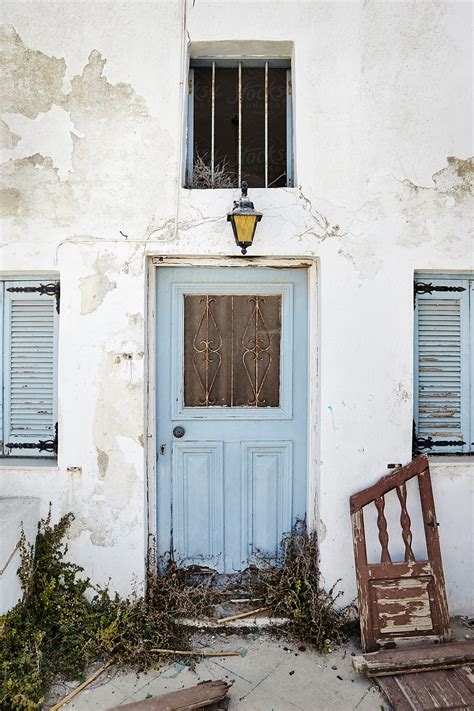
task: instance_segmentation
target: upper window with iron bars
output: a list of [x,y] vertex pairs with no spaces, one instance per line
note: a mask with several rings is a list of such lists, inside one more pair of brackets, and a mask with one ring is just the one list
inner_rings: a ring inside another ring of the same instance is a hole
[[191,59],[188,92],[188,115],[186,188],[237,188],[244,179],[251,188],[293,186],[292,116],[290,59],[273,60]]

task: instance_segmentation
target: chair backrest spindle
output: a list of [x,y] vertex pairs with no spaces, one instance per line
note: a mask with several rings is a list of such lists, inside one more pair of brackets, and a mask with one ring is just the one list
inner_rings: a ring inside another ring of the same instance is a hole
[[374,502],[377,509],[377,525],[379,532],[378,536],[381,546],[381,556],[380,563],[391,563],[391,558],[390,553],[388,548],[389,536],[387,528],[387,521],[384,514],[385,502],[384,496],[377,497]]
[[413,538],[411,530],[411,520],[407,510],[406,502],[407,498],[406,481],[396,487],[397,494],[400,504],[401,510],[400,517],[400,521],[402,532],[402,536],[405,546],[405,562],[415,561],[415,557],[412,548],[412,540]]

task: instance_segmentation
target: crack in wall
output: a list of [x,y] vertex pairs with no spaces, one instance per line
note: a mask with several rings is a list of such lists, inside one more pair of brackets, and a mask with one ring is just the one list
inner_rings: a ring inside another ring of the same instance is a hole
[[388,255],[388,249],[383,235],[396,231],[396,247],[416,249],[430,243],[451,256],[465,256],[467,268],[473,268],[472,253],[469,248],[474,239],[470,216],[474,208],[474,158],[460,159],[453,156],[447,156],[447,165],[432,175],[433,186],[420,186],[407,179],[401,179],[393,175],[380,176],[370,182],[371,197],[356,211],[349,211],[344,244],[337,253],[349,260],[364,278],[376,275]]

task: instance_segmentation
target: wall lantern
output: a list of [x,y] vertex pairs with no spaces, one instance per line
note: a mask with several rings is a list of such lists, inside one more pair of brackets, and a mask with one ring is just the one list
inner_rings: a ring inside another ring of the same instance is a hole
[[242,194],[239,200],[235,200],[233,210],[227,214],[227,221],[231,222],[236,244],[240,247],[243,255],[245,255],[248,247],[252,245],[257,223],[262,219],[262,213],[255,211],[253,202],[247,197],[248,185],[244,180],[241,185]]

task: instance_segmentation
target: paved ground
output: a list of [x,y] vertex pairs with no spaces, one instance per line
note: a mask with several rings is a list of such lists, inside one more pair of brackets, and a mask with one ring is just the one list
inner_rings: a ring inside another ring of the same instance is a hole
[[[199,681],[211,679],[235,680],[229,694],[230,700],[229,711],[357,711],[387,711],[391,708],[377,688],[366,679],[352,671],[351,654],[360,651],[353,643],[337,649],[324,656],[303,649],[285,639],[274,640],[265,632],[242,635],[201,634],[194,637],[194,646],[219,650],[233,650],[241,652],[241,656],[206,659],[198,663],[193,670],[184,664],[175,663],[163,667],[159,670],[141,674],[111,669],[62,708],[69,710],[80,711],[106,709],[194,685]],[[71,689],[57,689],[56,700]]]

